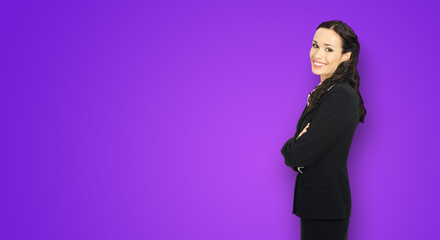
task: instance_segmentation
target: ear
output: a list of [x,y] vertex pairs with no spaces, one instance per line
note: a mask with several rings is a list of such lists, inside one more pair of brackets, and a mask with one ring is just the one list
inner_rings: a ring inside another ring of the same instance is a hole
[[346,52],[348,53],[344,53],[343,56],[343,61],[346,61],[350,59],[352,52]]

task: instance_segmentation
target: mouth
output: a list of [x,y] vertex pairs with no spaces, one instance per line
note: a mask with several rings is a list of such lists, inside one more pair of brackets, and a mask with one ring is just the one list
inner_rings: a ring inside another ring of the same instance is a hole
[[326,66],[328,64],[326,64],[319,62],[313,61],[313,66],[318,68]]

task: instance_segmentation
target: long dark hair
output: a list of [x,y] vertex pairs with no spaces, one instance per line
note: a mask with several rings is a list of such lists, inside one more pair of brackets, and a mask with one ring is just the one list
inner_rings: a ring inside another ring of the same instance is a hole
[[356,68],[358,61],[360,47],[357,36],[351,28],[345,23],[341,21],[334,20],[321,23],[316,30],[320,28],[325,28],[334,30],[342,39],[342,54],[348,52],[352,52],[349,60],[342,62],[337,68],[331,77],[325,80],[319,85],[315,89],[310,95],[310,100],[308,108],[308,111],[312,110],[316,105],[321,95],[325,93],[330,86],[336,83],[347,81],[355,90],[358,96],[359,101],[360,113],[359,121],[363,123],[366,113],[363,100],[359,91],[359,82],[360,78]]

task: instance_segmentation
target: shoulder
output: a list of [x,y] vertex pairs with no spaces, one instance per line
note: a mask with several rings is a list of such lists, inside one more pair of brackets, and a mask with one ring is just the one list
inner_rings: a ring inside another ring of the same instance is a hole
[[323,94],[327,97],[328,97],[335,98],[333,97],[345,99],[351,101],[356,98],[357,95],[355,91],[350,85],[349,83],[345,81],[345,82],[336,83],[328,88],[326,94]]
[[328,89],[322,96],[318,104],[321,105],[325,105],[331,108],[343,108],[348,111],[352,111],[351,110],[355,111],[358,106],[359,102],[357,94],[348,82],[341,82],[335,84]]

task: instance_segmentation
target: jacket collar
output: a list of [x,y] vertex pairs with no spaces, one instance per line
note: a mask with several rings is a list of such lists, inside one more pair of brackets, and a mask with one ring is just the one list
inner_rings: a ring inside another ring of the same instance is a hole
[[[298,122],[297,127],[297,131],[298,133],[300,129],[299,129],[302,124],[303,121],[306,117],[307,116],[312,112],[313,112],[317,109],[316,105],[315,108],[311,111],[307,111],[308,106],[308,102],[307,102],[305,107]],[[332,85],[326,90],[328,91],[334,86],[339,83],[336,83]],[[344,83],[346,82],[341,82]],[[309,94],[310,96],[310,93]]]

